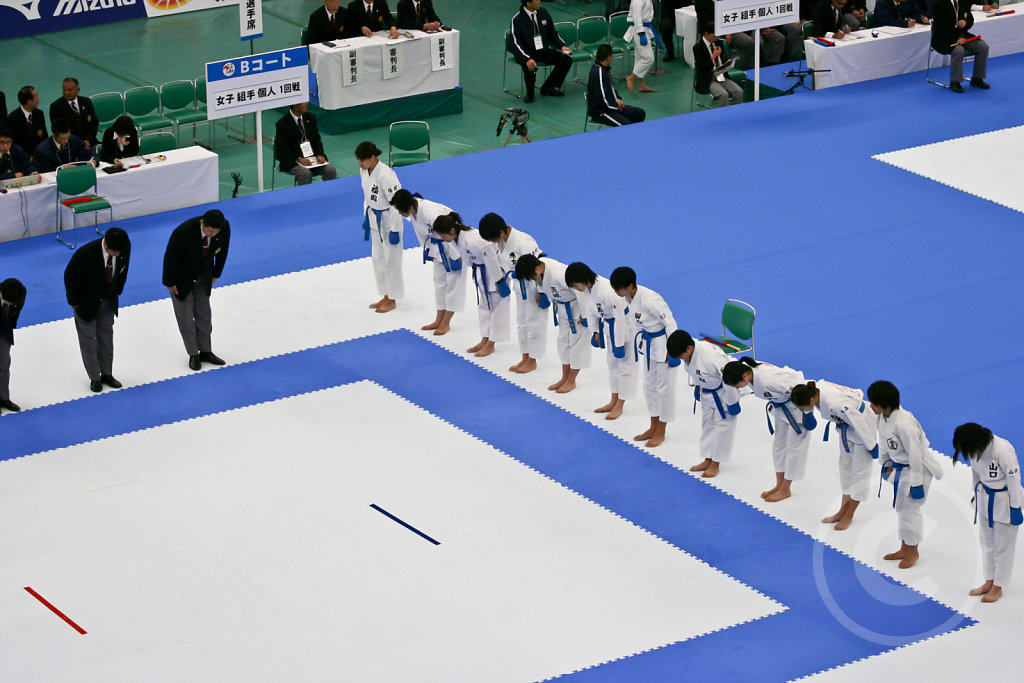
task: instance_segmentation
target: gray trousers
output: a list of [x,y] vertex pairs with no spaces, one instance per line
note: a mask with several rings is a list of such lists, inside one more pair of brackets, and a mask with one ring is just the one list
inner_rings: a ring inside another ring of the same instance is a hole
[[974,55],[974,63],[972,77],[984,79],[987,73],[987,60],[989,52],[989,45],[979,38],[963,45],[956,46],[950,54],[950,83],[963,81],[963,64],[966,51]]
[[730,105],[730,95],[732,99],[731,104],[739,104],[743,102],[744,98],[744,93],[742,88],[737,83],[727,78],[723,81],[717,81],[713,80],[710,85],[710,93],[717,99],[719,108]]
[[81,355],[86,372],[91,381],[99,380],[102,375],[112,375],[113,351],[113,328],[115,317],[113,309],[107,300],[103,300],[93,321],[85,321],[76,312],[74,317]]
[[[745,69],[754,68],[754,51],[757,39],[751,33],[733,33],[730,47],[730,55],[738,57],[737,67]],[[786,37],[777,30],[772,30],[767,38],[762,37],[760,54],[762,66],[779,63],[786,48]]]
[[328,164],[312,169],[307,168],[300,164],[296,164],[291,168],[287,172],[295,177],[297,185],[311,184],[313,175],[321,175],[324,181],[337,178],[337,171],[333,165]]
[[171,299],[178,327],[188,355],[193,356],[203,352],[211,352],[212,314],[210,303],[210,297],[207,293],[205,288],[197,285],[182,302],[172,295]]
[[11,345],[5,338],[0,338],[0,400],[9,400],[9,386],[11,357],[10,353]]

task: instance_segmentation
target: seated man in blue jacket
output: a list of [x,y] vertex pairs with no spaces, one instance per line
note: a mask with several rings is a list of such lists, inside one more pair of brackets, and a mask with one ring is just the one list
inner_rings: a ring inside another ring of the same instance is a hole
[[610,126],[619,126],[645,121],[646,114],[643,109],[624,104],[614,87],[610,67],[613,57],[612,47],[606,43],[598,47],[594,63],[589,74],[587,89],[588,114],[593,121]]
[[8,128],[0,126],[0,180],[15,178],[37,173],[28,154],[17,145],[13,144],[13,132]]
[[34,159],[34,164],[39,172],[43,173],[55,171],[59,166],[73,162],[84,161],[95,162],[95,156],[92,150],[86,147],[82,140],[70,132],[70,124],[63,119],[55,119],[51,125],[52,135],[38,144],[35,150]]
[[920,23],[926,25],[931,21],[927,15],[928,9],[925,0],[877,0],[874,11],[874,26],[892,26],[908,28]]
[[540,91],[543,96],[564,96],[561,88],[565,78],[572,67],[571,49],[567,46],[555,28],[554,23],[549,13],[541,7],[541,0],[520,0],[522,7],[512,19],[508,49],[523,69],[525,88],[524,102],[528,103],[533,102],[537,71],[540,63],[553,66],[551,73],[542,85]]

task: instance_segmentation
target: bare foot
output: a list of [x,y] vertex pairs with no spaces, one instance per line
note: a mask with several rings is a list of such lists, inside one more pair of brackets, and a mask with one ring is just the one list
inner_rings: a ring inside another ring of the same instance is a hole
[[383,297],[383,298],[376,302],[369,305],[368,307],[371,308],[377,308],[387,301],[387,297]]
[[639,92],[657,92],[657,90],[646,85],[641,85],[638,89]]
[[791,491],[776,490],[765,496],[764,500],[767,502],[778,502],[785,499],[791,497]]
[[994,581],[987,581],[982,585],[969,591],[969,596],[979,596],[984,595],[992,589],[994,585]]
[[466,350],[467,353],[475,353],[485,346],[486,340],[482,340],[475,345]]
[[776,493],[782,485],[777,485],[771,489],[765,491],[760,494],[763,499],[767,499],[767,497]]
[[992,603],[997,601],[1002,595],[1002,588],[998,586],[994,586],[983,598],[982,596],[981,602],[986,603]]
[[475,357],[485,357],[489,355],[495,351],[495,346],[493,341],[489,341],[485,343],[474,353]]
[[507,369],[511,372],[519,372],[519,370],[526,362],[526,358],[524,358],[514,365]]
[[376,313],[384,313],[389,312],[395,309],[397,305],[395,300],[389,299],[376,308]]
[[634,74],[630,74],[626,79],[627,83],[627,87],[630,93],[635,93],[635,83],[636,77]]
[[651,438],[645,443],[645,447],[651,448],[659,446],[663,443],[665,438],[663,434],[657,434]]
[[519,366],[519,369],[513,371],[522,374],[529,373],[537,368],[537,362],[534,358],[530,358],[524,363]]
[[624,402],[625,401],[621,400],[616,402],[615,406],[604,419],[608,420],[614,420],[618,418],[622,415],[624,408]]
[[716,476],[719,472],[720,468],[720,464],[718,462],[712,461],[710,465],[704,470],[701,476],[704,478],[712,478]]
[[423,326],[420,329],[425,331],[430,330],[437,330],[440,326],[440,322],[436,321],[431,323]]
[[827,524],[833,524],[839,521],[842,517],[841,511],[830,516],[823,518],[820,522]]
[[840,531],[847,529],[852,523],[853,517],[852,513],[848,515],[844,515],[834,527],[835,530]]
[[617,401],[613,400],[608,403],[594,410],[595,413],[606,413],[611,412],[616,405]]
[[916,548],[909,548],[898,566],[900,569],[906,569],[914,566],[919,558],[919,554]]
[[440,336],[445,334],[450,331],[450,325],[446,323],[441,323],[434,332],[434,336]]
[[706,471],[711,466],[713,461],[706,459],[698,464],[690,467],[689,470],[694,472],[699,471]]
[[560,380],[553,384],[548,386],[548,390],[553,391],[557,391],[563,384],[567,382],[567,378],[562,377]]
[[633,440],[638,441],[646,441],[652,438],[656,430],[653,427],[634,437],[633,436]]
[[576,384],[574,380],[569,379],[564,382],[556,389],[556,393],[564,394],[570,392],[576,388]]
[[900,550],[895,552],[884,555],[882,559],[889,560],[895,560],[904,558],[905,548],[901,548]]

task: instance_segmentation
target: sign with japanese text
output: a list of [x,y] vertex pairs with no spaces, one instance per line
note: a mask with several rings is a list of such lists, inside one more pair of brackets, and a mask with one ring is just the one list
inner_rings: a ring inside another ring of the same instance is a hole
[[400,77],[403,70],[403,51],[400,44],[386,44],[382,46],[382,53],[383,79],[387,80]]
[[342,87],[360,84],[363,65],[362,51],[358,49],[347,49],[343,51],[342,66]]
[[214,119],[259,111],[309,101],[308,74],[308,52],[306,47],[298,47],[206,64],[208,118]]
[[262,37],[263,33],[262,4],[262,0],[239,0],[239,7],[240,35],[243,41]]
[[442,33],[438,33],[430,36],[431,44],[431,61],[432,71],[437,71],[452,68],[452,59],[450,50],[451,44],[448,34]]
[[715,0],[715,35],[725,35],[785,24],[799,21],[799,0]]

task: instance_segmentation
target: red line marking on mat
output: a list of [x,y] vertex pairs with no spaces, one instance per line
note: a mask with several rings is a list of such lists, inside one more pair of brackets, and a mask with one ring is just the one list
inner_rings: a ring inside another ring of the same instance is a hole
[[25,587],[25,590],[73,628],[81,634],[86,634],[87,632],[79,626],[30,587]]

